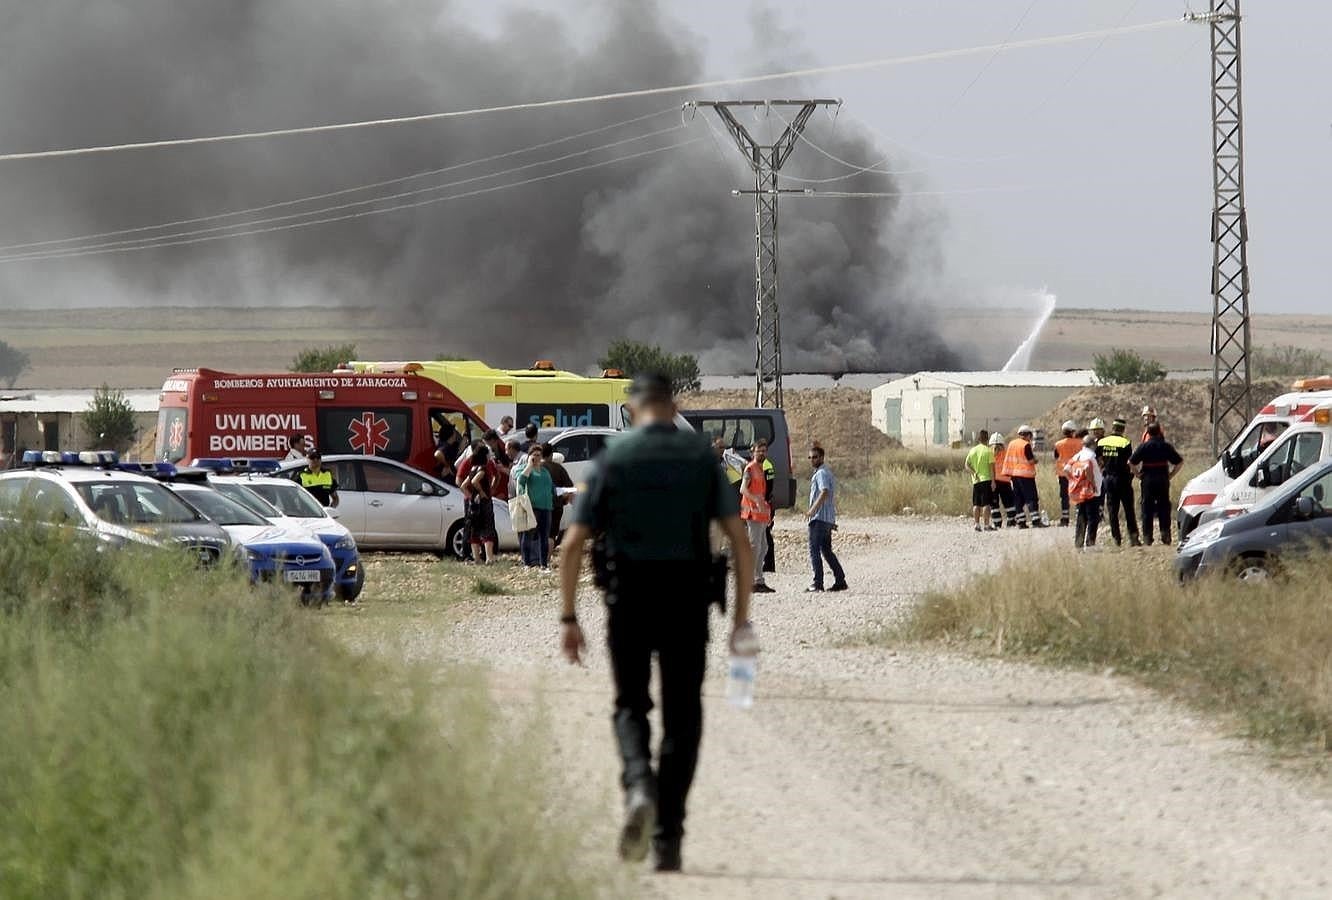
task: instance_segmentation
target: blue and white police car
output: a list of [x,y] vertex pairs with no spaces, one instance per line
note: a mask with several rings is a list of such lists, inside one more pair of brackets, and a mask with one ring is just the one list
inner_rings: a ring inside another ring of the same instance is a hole
[[323,543],[332,555],[336,569],[335,588],[338,598],[350,604],[361,595],[365,581],[365,572],[356,541],[349,529],[334,518],[305,490],[287,481],[265,477],[264,473],[277,470],[277,460],[215,459],[197,459],[193,465],[212,471],[207,482],[221,493],[276,525],[302,528]]
[[180,546],[197,555],[202,565],[213,566],[232,550],[232,540],[222,528],[184,502],[135,465],[128,468],[110,451],[59,452],[51,451],[27,451],[19,468],[0,473],[0,517],[13,521],[34,521],[45,524],[69,526],[100,541],[105,546],[143,545],[152,546]]
[[177,481],[168,485],[174,494],[224,529],[243,553],[251,581],[279,581],[297,589],[305,605],[321,605],[331,599],[334,589],[335,566],[331,555],[323,543],[303,529],[289,529],[274,524],[220,493],[209,484]]

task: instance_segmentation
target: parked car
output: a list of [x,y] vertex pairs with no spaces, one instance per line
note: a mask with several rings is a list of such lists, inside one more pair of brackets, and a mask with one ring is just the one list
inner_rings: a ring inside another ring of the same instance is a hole
[[34,516],[38,521],[72,526],[112,547],[133,544],[184,547],[197,556],[201,565],[213,566],[231,551],[232,543],[226,532],[150,477],[123,469],[112,453],[32,452],[25,454],[25,467],[0,473],[0,514],[11,518],[23,514]]
[[1177,575],[1184,581],[1214,573],[1228,573],[1244,580],[1266,579],[1279,569],[1284,558],[1332,549],[1332,461],[1326,461],[1299,474],[1248,511],[1231,518],[1204,523],[1181,543],[1175,565]]
[[554,451],[562,456],[562,463],[575,484],[585,483],[597,458],[604,449],[608,440],[624,432],[613,428],[592,426],[581,426],[567,429],[544,429],[539,432],[538,439],[541,443],[549,443]]
[[[334,582],[338,598],[347,602],[355,601],[362,592],[366,576],[355,539],[349,530],[335,519],[305,490],[284,480],[242,475],[213,475],[208,482],[225,496],[244,506],[273,524],[289,528],[299,527],[311,534],[328,548],[336,567]],[[270,499],[266,499],[260,489],[270,485]]]
[[225,496],[208,483],[172,483],[168,486],[174,494],[224,529],[241,551],[237,556],[248,571],[251,582],[279,581],[297,590],[303,604],[321,606],[333,597],[336,569],[331,554],[321,541],[302,528],[291,529],[275,525],[249,509]]
[[[327,512],[349,529],[361,550],[420,550],[462,557],[465,549],[464,517],[465,501],[460,490],[403,463],[381,457],[331,453],[322,457],[323,467],[333,472],[338,484],[339,505]],[[495,510],[495,521],[499,549],[511,551],[518,549],[518,539],[511,526],[507,504],[493,500]],[[277,476],[297,482],[305,462],[294,461],[282,464]],[[255,479],[255,487],[268,499],[262,489],[263,479]]]

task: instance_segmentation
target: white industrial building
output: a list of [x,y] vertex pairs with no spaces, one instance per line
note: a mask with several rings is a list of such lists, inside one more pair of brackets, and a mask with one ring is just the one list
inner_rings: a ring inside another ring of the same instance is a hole
[[1020,424],[1038,419],[1073,392],[1098,383],[1091,369],[1060,372],[922,372],[892,380],[871,390],[872,424],[882,432],[901,441],[904,446],[924,449],[967,445],[978,430],[998,431],[1008,437]]
[[[0,468],[4,467],[10,454],[24,450],[72,450],[97,449],[97,436],[87,434],[82,426],[82,418],[92,401],[95,391],[90,389],[85,391],[21,392],[0,391]],[[137,431],[135,451],[140,451],[139,442],[148,440],[155,432],[160,390],[125,390],[124,396],[134,413]],[[146,458],[151,458],[152,447],[148,445]]]

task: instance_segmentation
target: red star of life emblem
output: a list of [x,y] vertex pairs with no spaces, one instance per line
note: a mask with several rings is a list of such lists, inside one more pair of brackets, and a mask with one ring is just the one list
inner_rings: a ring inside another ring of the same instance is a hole
[[185,428],[184,421],[177,419],[171,423],[168,436],[168,445],[173,451],[180,449],[183,443]]
[[389,436],[390,426],[386,420],[370,412],[364,412],[359,419],[352,420],[349,425],[350,438],[349,443],[354,450],[366,455],[375,455],[381,450],[386,450],[390,444]]

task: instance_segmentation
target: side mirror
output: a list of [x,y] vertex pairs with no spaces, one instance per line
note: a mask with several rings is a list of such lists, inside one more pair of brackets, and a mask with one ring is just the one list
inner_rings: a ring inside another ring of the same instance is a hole
[[429,482],[423,482],[420,491],[421,495],[433,495],[435,491],[434,485]]
[[1310,497],[1299,497],[1296,502],[1295,509],[1295,515],[1297,519],[1306,520],[1312,518],[1315,512],[1315,505],[1314,500]]
[[335,508],[330,507],[325,509],[325,511],[329,518],[336,519],[340,518],[340,512]]
[[1254,476],[1252,483],[1258,487],[1268,487],[1271,483],[1271,474],[1268,465],[1265,463],[1259,467]]
[[1267,476],[1268,483],[1272,486],[1277,486],[1283,483],[1286,479],[1286,469],[1284,465],[1280,464],[1273,467],[1268,467]]

